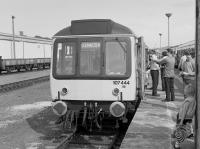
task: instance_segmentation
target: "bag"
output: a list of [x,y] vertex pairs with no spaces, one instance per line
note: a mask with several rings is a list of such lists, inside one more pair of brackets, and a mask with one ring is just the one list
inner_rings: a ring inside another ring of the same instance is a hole
[[179,143],[183,142],[191,133],[191,127],[187,124],[185,125],[177,125],[176,129],[174,133],[175,137]]

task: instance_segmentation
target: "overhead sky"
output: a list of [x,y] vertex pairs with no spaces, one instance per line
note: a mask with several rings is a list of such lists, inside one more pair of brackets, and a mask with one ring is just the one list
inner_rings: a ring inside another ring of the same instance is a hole
[[160,46],[160,38],[159,33],[162,33],[161,40],[162,46],[167,46],[168,40],[168,25],[165,13],[173,13],[169,20],[170,24],[170,45],[175,45],[194,40],[195,36],[195,0],[0,0],[0,32],[8,33],[12,33],[12,21],[11,16],[15,15],[15,33],[19,35],[19,31],[23,31],[25,35],[32,36],[39,35],[45,37],[52,37],[56,32],[65,27],[70,25],[71,20],[84,19],[111,19],[130,28],[137,36],[143,36],[147,45],[151,48],[155,48]]

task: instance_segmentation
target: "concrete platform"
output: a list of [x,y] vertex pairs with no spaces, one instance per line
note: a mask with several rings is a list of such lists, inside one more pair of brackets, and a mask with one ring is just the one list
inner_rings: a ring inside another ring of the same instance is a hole
[[122,143],[121,148],[122,149],[170,149],[171,147],[171,139],[170,135],[175,124],[171,118],[171,111],[167,112],[165,108],[157,106],[158,105],[149,104],[142,102],[131,124],[128,129],[125,137]]
[[40,71],[34,71],[26,72],[16,73],[5,75],[0,75],[0,85],[2,85],[12,83],[21,81],[26,80],[32,79],[45,76],[48,76],[50,72],[50,70],[44,70]]
[[[155,96],[151,96],[152,90],[146,90],[145,93],[145,98],[141,103],[137,111],[135,116],[132,121],[128,129],[124,139],[121,145],[120,149],[173,149],[174,138],[170,138],[173,131],[175,124],[176,115],[179,108],[184,99],[183,96],[183,88],[182,82],[180,78],[176,77],[175,80],[175,101],[167,102],[163,102],[160,100],[165,99],[165,92],[161,90],[161,86],[159,83],[158,90],[158,94],[160,94],[160,96],[156,97]],[[186,139],[181,145],[181,149],[194,149],[194,139]]]

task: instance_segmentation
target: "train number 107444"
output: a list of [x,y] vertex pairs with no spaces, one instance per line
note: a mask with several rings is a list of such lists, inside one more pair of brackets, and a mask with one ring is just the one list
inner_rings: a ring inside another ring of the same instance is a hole
[[129,85],[130,83],[130,81],[113,81],[113,84],[116,85],[121,85],[119,84],[124,85]]

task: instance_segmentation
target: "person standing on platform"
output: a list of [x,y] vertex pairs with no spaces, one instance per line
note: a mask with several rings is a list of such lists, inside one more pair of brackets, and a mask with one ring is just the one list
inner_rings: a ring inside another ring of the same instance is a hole
[[152,96],[159,96],[159,94],[157,94],[157,90],[159,78],[159,69],[160,69],[158,64],[154,61],[152,59],[158,60],[157,59],[157,57],[155,51],[152,51],[152,54],[150,60],[151,58],[150,65],[150,72],[152,80]]
[[[183,80],[184,87],[189,84],[192,83],[190,84],[194,84],[195,78],[195,62],[192,58],[190,53],[188,51],[186,54],[186,60],[183,64],[182,70],[179,75],[182,76]],[[184,96],[185,98],[185,94],[184,92]]]
[[175,63],[175,59],[172,54],[173,54],[173,50],[169,48],[168,50],[167,48],[167,56],[160,59],[159,60],[153,59],[153,61],[161,64],[165,64],[166,65],[164,75],[165,85],[166,99],[162,100],[164,102],[174,101],[175,100],[174,87],[174,75],[175,77],[174,71]]
[[186,60],[187,56],[186,58],[186,53],[188,52],[184,52],[183,56],[180,58],[180,61],[178,67],[179,71],[182,71],[183,69],[183,64]]
[[[165,91],[165,85],[164,76],[165,68],[165,64],[161,64],[160,70],[161,72],[161,77],[162,87],[162,91]],[[163,59],[166,55],[167,57],[167,51],[163,51],[162,53],[162,57]]]

